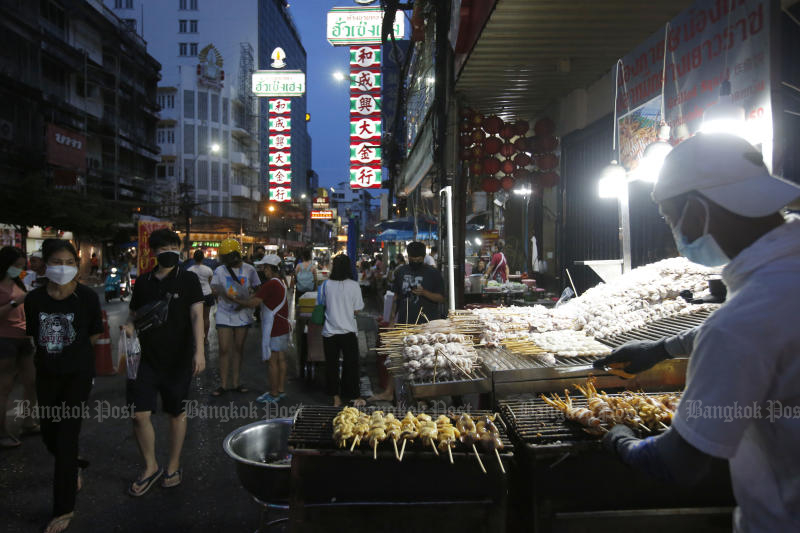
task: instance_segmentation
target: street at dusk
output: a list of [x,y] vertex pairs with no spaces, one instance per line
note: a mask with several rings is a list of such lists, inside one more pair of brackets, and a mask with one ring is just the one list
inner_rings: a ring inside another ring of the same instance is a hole
[[703,533],[800,531],[800,391],[800,334],[793,324],[800,311],[800,0],[0,0],[0,317],[0,531],[19,532],[554,533]]

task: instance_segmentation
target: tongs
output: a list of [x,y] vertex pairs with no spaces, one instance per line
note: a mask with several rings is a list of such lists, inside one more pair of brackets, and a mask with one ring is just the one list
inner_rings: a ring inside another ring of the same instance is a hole
[[609,374],[615,375],[624,379],[631,379],[636,376],[623,370],[627,363],[619,362],[614,363],[610,363],[601,369],[596,368],[592,365],[586,365],[563,367],[556,367],[556,371],[560,374],[584,374],[591,371],[603,371]]

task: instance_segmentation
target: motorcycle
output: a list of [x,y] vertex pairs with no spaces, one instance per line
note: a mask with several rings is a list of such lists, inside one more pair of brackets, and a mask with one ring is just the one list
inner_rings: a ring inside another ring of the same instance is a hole
[[130,294],[129,282],[127,279],[123,279],[120,284],[120,300],[125,302],[125,298]]
[[104,283],[105,300],[108,304],[113,298],[119,298],[121,294],[121,278],[116,268],[112,268]]

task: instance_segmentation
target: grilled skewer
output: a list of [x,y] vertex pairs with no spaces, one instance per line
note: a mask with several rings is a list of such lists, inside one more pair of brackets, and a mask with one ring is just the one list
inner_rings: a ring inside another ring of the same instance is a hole
[[456,428],[460,433],[460,441],[465,444],[469,444],[472,448],[479,465],[483,473],[487,473],[476,448],[475,443],[480,440],[475,422],[468,413],[463,413],[457,421]]
[[409,411],[404,418],[400,421],[401,429],[400,438],[402,438],[403,442],[400,453],[399,460],[402,461],[406,444],[408,441],[412,441],[419,436],[419,422],[415,416]]

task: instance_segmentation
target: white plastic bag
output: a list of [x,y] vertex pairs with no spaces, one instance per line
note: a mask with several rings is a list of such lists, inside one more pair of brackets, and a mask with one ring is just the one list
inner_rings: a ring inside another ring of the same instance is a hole
[[[118,348],[120,356],[120,371],[125,367],[128,379],[135,380],[138,374],[138,369],[141,357],[141,347],[138,337],[134,331],[133,337],[129,337],[123,329],[120,333]],[[123,364],[122,357],[125,358]]]

